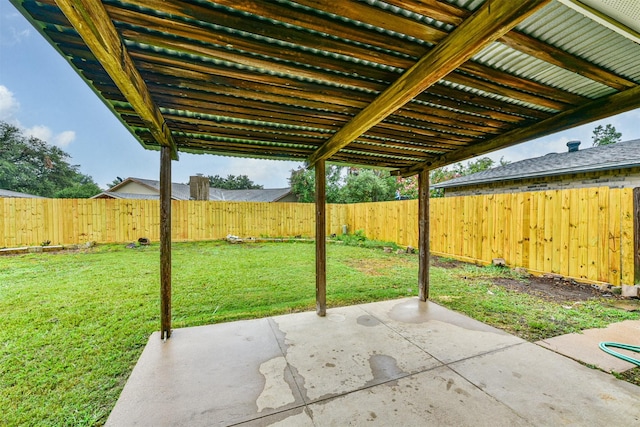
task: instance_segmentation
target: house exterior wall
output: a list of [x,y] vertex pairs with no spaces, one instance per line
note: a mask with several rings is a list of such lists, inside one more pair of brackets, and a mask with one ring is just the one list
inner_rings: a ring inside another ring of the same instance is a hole
[[274,201],[278,202],[298,202],[298,200],[296,196],[292,193],[290,193],[285,196],[277,200]]
[[606,186],[610,188],[633,188],[640,187],[640,167],[599,172],[579,173],[559,176],[517,180],[510,180],[460,187],[445,188],[445,197],[463,196],[508,193],[512,193],[580,188],[597,187]]
[[155,195],[159,194],[159,192],[146,186],[140,184],[136,182],[130,182],[114,190],[109,190],[116,193],[146,194],[150,194]]

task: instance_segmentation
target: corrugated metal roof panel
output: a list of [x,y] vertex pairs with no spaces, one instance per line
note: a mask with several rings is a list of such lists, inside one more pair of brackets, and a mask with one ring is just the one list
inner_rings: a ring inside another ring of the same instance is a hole
[[469,10],[474,11],[482,5],[486,0],[444,0],[459,7],[461,7]]
[[573,54],[635,81],[640,82],[640,53],[640,45],[601,25],[574,10],[554,1],[547,6],[518,25],[516,29]]
[[[259,2],[165,0],[103,0],[84,16],[72,16],[72,26],[54,0],[12,0],[146,147],[172,145],[172,150],[255,157],[308,159],[313,163],[322,145],[326,160],[399,169],[406,174],[449,163],[637,107],[640,74],[639,45],[553,1],[530,19],[483,50],[498,21],[506,29],[543,2],[496,0],[481,14],[472,14],[485,0],[444,0],[429,2],[394,0],[343,0],[336,2],[309,0],[279,0]],[[124,43],[106,42],[122,58],[129,58],[138,75],[133,76],[117,68],[90,32],[78,34],[93,26],[114,32]],[[437,69],[430,69],[431,60],[445,59]],[[496,9],[505,21],[491,18]],[[140,106],[139,97],[152,101]],[[442,44],[450,35],[457,41]],[[335,141],[328,139],[346,129]],[[481,35],[468,29],[485,29]],[[353,130],[353,137],[339,139]]]
[[595,98],[616,92],[612,88],[592,80],[516,50],[501,43],[496,42],[487,47],[473,57],[473,60],[516,75],[587,97]]
[[440,84],[458,89],[483,96],[488,98],[500,100],[500,101],[517,105],[525,106],[534,109],[542,111],[552,112],[556,112],[556,110],[522,101],[512,98],[504,96],[478,89],[470,87],[460,84],[447,81],[446,78],[439,81],[439,85]]

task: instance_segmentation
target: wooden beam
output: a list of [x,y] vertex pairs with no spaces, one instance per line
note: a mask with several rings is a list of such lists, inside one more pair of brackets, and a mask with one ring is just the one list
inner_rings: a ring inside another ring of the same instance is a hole
[[515,129],[491,139],[456,150],[438,157],[432,161],[417,164],[409,168],[400,170],[393,175],[411,176],[426,168],[432,169],[488,153],[495,150],[511,146],[554,133],[635,109],[640,107],[640,86],[628,90],[598,99],[589,103],[556,115],[527,127]]
[[634,232],[634,248],[633,252],[634,260],[634,284],[640,284],[640,188],[633,188],[633,210]]
[[178,159],[177,148],[172,136],[160,111],[154,102],[145,82],[136,68],[110,17],[100,0],[55,0],[58,6],[111,78],[145,124],[159,145],[170,147],[173,159]]
[[171,334],[171,267],[171,153],[171,148],[164,145],[161,149],[160,176],[160,274],[161,318],[161,339],[168,339]]
[[[524,33],[515,30],[507,33],[502,37],[498,41],[514,49],[578,74],[618,90],[624,90],[635,86],[634,82],[572,54]],[[457,26],[473,12],[466,9],[440,1],[408,0],[388,0],[387,3],[433,18],[445,23]],[[560,0],[565,4],[565,0]]]
[[429,188],[429,169],[424,169],[418,174],[419,209],[419,225],[419,271],[418,275],[419,289],[419,299],[425,302],[429,297],[429,261],[430,257],[429,240],[430,233],[429,216],[429,199],[430,195]]
[[551,0],[524,0],[517,2],[506,0],[496,0],[484,3],[482,7],[453,31],[450,35],[430,51],[341,129],[308,158],[308,165],[312,166],[320,160],[327,159],[401,107],[427,88],[437,82],[466,61],[473,55],[488,44],[494,41]]
[[573,72],[600,83],[604,84],[617,90],[624,90],[635,86],[634,82],[581,58],[573,55],[518,31],[513,31],[504,37],[499,41],[514,49],[527,54],[544,61]]
[[318,316],[326,316],[326,194],[325,161],[320,161],[315,164],[315,196],[316,218],[316,309]]
[[[389,84],[379,87],[383,81],[392,82],[398,75],[392,71],[378,69],[367,65],[333,58],[329,56],[323,58],[321,71],[286,62],[278,63],[244,53],[213,47],[229,44],[246,52],[258,52],[267,57],[275,57],[298,63],[312,63],[318,59],[314,54],[292,50],[283,50],[279,46],[235,36],[225,32],[201,28],[196,25],[173,19],[167,23],[167,18],[153,17],[140,12],[107,6],[107,10],[114,20],[136,24],[144,32],[129,28],[121,30],[123,37],[140,43],[165,47],[179,51],[225,59],[252,67],[265,68],[287,75],[305,76],[314,79],[353,86],[361,86],[380,92]],[[585,102],[586,98],[528,79],[518,77],[482,64],[468,61],[458,69],[476,77],[474,81],[490,88],[489,92],[499,93],[506,87],[521,89],[514,98],[527,101],[535,92],[545,95],[536,98],[543,101],[553,99],[575,105]],[[348,55],[361,59],[373,61],[404,69],[411,67],[414,63],[412,56],[422,57],[428,49],[418,44],[406,44],[398,45],[392,36],[385,36],[380,46],[394,45],[398,52],[408,56],[391,56],[369,51],[364,54],[352,51]],[[352,2],[347,6],[333,2],[324,2],[319,6],[315,0],[309,0],[324,10],[333,13],[346,8],[360,15],[360,20],[365,15],[369,24],[372,10],[382,13],[381,10],[369,5],[356,5]],[[426,32],[434,27],[403,17],[419,27],[409,32],[409,26],[402,21],[385,21],[387,28],[424,40]],[[188,15],[185,10],[180,10],[181,16],[214,22],[222,22],[220,17],[208,15],[203,19],[203,11],[190,8]],[[300,43],[304,32],[290,28],[278,36],[285,40],[295,40]],[[254,10],[255,4],[242,5],[236,1],[232,7],[249,12],[262,13]],[[180,38],[160,34],[165,26],[171,26],[172,32]],[[442,36],[428,40],[435,44],[448,35],[446,31],[438,30]],[[190,42],[184,39],[199,39],[207,44]],[[311,46],[320,49],[317,36]],[[334,35],[343,36],[343,31],[335,29]],[[352,39],[367,45],[367,39]],[[333,70],[341,72],[327,75],[326,70]],[[355,10],[361,7],[367,8],[368,13]],[[145,29],[155,29],[157,33],[149,34]],[[371,80],[365,80],[356,76],[368,76]],[[298,25],[304,22],[289,21]],[[179,11],[172,10],[173,17]],[[466,16],[472,14],[465,9]],[[323,32],[330,31],[326,26]],[[500,114],[492,110],[493,115]],[[422,99],[423,94],[415,99]],[[452,108],[460,108],[459,104]]]

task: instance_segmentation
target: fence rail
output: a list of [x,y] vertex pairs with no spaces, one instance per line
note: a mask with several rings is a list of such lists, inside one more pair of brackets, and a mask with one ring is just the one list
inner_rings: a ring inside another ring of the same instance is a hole
[[[504,258],[508,265],[524,267],[534,272],[554,273],[580,280],[618,284],[633,284],[638,269],[634,233],[638,219],[634,219],[634,197],[632,189],[599,188],[592,188],[509,194],[498,194],[430,199],[431,251],[437,254],[479,263],[490,263],[493,258]],[[13,247],[44,244],[71,244],[92,241],[103,243],[136,241],[139,237],[159,240],[159,202],[151,200],[74,199],[26,199],[0,198],[0,247]],[[313,204],[230,202],[172,201],[172,232],[174,240],[207,240],[224,238],[228,234],[244,237],[262,237],[313,236],[315,232],[315,213]],[[347,225],[350,232],[361,230],[370,238],[397,242],[402,245],[418,246],[418,205],[416,200],[327,206],[327,234],[342,233],[342,225]]]

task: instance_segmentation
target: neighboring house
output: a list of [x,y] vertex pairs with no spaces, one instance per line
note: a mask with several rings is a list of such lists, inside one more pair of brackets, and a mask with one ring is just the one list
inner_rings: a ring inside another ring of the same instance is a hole
[[579,150],[580,141],[572,141],[567,144],[569,151],[562,153],[551,153],[541,157],[524,160],[432,185],[433,189],[444,189],[445,197],[515,192],[540,191],[573,188],[607,186],[611,188],[631,188],[640,187],[640,139]]
[[0,198],[42,198],[44,197],[40,196],[24,193],[17,192],[8,190],[0,189]]
[[[209,188],[209,201],[240,201],[263,202],[296,202],[297,200],[290,188],[270,189],[257,189],[231,190],[215,188]],[[159,199],[160,186],[159,181],[129,177],[117,185],[91,198],[135,199]],[[190,200],[190,188],[189,184],[172,183],[172,192],[171,196],[173,200]]]

